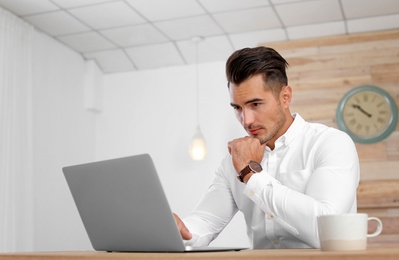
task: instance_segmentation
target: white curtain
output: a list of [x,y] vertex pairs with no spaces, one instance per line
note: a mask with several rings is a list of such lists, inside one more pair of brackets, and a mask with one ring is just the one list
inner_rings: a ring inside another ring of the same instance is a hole
[[0,7],[0,252],[30,251],[33,247],[33,220],[32,149],[31,125],[32,117],[31,105],[32,101],[32,48],[34,33],[33,27],[9,12]]

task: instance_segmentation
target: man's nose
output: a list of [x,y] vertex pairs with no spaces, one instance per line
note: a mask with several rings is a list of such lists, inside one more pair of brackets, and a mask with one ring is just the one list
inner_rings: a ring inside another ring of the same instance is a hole
[[244,126],[248,126],[252,124],[254,119],[253,113],[249,110],[248,109],[244,109],[242,110],[241,119],[241,124]]

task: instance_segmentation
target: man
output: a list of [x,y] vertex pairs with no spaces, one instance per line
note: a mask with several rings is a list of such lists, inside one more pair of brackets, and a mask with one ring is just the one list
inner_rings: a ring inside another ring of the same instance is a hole
[[286,73],[287,62],[274,49],[263,47],[239,49],[228,58],[226,65],[226,72],[232,107],[236,116],[247,132],[248,136],[236,139],[228,143],[228,154],[217,171],[213,182],[209,189],[193,212],[182,221],[176,214],[175,217],[182,236],[188,245],[197,246],[208,245],[226,226],[238,210],[243,212],[247,228],[247,233],[253,248],[300,248],[319,247],[317,224],[317,216],[327,214],[356,213],[356,190],[359,180],[359,164],[355,145],[348,135],[336,129],[315,123],[308,123],[298,114],[290,112],[290,104],[292,97],[292,89],[288,84]]

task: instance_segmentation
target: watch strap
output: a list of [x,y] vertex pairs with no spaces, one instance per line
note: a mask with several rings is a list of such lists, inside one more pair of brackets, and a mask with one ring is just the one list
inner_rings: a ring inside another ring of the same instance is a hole
[[254,161],[250,161],[250,162],[247,166],[242,169],[237,177],[241,182],[245,182],[244,181],[245,176],[249,174],[250,172],[257,173],[261,171],[262,171],[262,166],[258,163]]
[[251,172],[253,172],[249,165],[248,165],[242,170],[241,171],[237,177],[241,182],[245,182],[244,181],[245,176]]

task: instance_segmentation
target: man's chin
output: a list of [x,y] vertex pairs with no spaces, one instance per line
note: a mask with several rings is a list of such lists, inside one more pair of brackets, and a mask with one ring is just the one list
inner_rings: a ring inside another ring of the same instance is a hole
[[270,139],[264,136],[262,136],[258,134],[253,134],[248,131],[247,132],[248,136],[258,139],[262,145],[263,144],[267,143],[271,140]]
[[262,145],[265,144],[267,144],[268,143],[269,139],[264,138],[264,137],[256,135],[251,135],[252,137],[258,139]]

